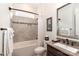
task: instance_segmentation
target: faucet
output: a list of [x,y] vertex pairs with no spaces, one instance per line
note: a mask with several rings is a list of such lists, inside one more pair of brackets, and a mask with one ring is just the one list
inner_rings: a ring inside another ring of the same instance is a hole
[[69,44],[69,40],[67,38],[66,40],[66,44]]

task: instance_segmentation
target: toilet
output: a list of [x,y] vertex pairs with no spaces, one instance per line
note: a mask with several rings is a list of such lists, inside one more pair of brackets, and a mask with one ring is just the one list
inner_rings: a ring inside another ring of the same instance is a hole
[[46,54],[47,46],[46,42],[48,41],[44,40],[44,43],[42,43],[40,42],[41,45],[36,48],[35,47],[34,53],[35,51],[35,55],[40,56],[45,56]]
[[37,56],[46,56],[47,44],[46,44],[49,40],[49,36],[47,35],[46,34],[45,39],[44,41],[37,41],[39,42],[39,46],[37,48],[36,47],[34,51]]
[[34,51],[37,56],[43,56],[45,54],[46,50],[44,47],[40,46],[41,47],[37,47]]

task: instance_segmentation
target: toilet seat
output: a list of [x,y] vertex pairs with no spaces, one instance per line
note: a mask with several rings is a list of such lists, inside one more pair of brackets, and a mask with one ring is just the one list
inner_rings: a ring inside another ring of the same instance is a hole
[[37,55],[41,55],[47,50],[43,47],[38,47],[34,50]]

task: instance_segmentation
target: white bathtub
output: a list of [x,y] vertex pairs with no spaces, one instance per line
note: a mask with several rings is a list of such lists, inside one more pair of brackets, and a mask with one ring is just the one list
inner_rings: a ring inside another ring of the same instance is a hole
[[29,40],[31,41],[27,41],[19,42],[14,44],[13,56],[34,56],[35,54],[34,55],[34,50],[37,46],[37,40]]

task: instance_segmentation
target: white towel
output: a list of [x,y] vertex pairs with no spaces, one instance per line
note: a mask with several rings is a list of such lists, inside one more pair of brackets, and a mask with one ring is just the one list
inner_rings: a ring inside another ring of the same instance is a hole
[[11,55],[13,51],[13,42],[14,30],[12,28],[8,28],[8,42],[9,48],[8,46],[9,51],[9,55]]
[[2,36],[3,32],[1,30],[0,32],[0,54],[2,54]]
[[4,39],[5,43],[5,48],[4,46],[5,50],[4,52],[6,53],[4,53],[5,55],[6,57],[6,55],[11,56],[13,51],[13,40],[14,32],[12,28],[7,28],[7,31],[5,31]]

